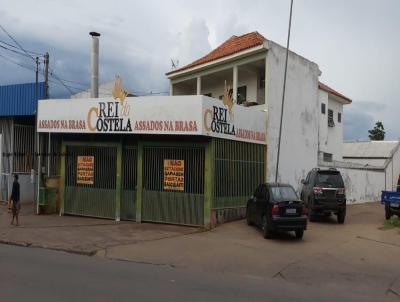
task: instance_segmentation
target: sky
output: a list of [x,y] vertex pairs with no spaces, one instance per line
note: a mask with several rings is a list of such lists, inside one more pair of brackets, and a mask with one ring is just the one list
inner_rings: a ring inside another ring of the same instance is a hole
[[[49,95],[54,98],[69,97],[71,91],[75,93],[90,86],[90,55],[91,43],[89,31],[100,32],[100,63],[99,74],[100,82],[111,81],[117,73],[122,77],[124,86],[131,92],[141,95],[153,93],[167,93],[169,84],[164,74],[171,69],[171,58],[182,66],[204,55],[233,35],[239,35],[256,30],[269,39],[282,45],[286,45],[290,0],[212,0],[193,1],[189,0],[104,1],[58,0],[2,0],[0,8],[0,24],[27,50],[50,54],[50,69],[52,73]],[[386,139],[400,139],[400,32],[400,0],[294,0],[290,49],[318,64],[322,72],[320,80],[353,100],[352,105],[346,105],[344,111],[344,140],[368,140],[368,132],[378,120],[383,122],[386,132]],[[30,82],[35,81],[34,60],[0,48],[0,85]],[[9,37],[0,29],[0,41],[13,44]],[[69,89],[61,85],[55,77],[62,79]],[[41,63],[40,80],[43,80]]]

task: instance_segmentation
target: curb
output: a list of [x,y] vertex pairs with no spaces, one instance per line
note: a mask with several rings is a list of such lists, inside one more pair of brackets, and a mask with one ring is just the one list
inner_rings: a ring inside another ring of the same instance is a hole
[[70,248],[64,248],[54,247],[33,243],[25,242],[21,242],[4,239],[0,239],[0,244],[4,244],[23,247],[38,248],[56,251],[59,251],[74,254],[88,256],[94,256],[99,251],[97,250],[90,250],[88,251]]

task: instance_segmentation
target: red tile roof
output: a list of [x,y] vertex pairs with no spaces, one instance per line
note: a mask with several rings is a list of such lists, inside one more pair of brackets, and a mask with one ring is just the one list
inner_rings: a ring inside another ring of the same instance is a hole
[[352,101],[351,99],[338,92],[325,84],[321,82],[318,82],[318,87],[323,90],[336,96],[346,100],[347,101],[351,103]]
[[200,65],[234,54],[253,47],[261,45],[266,41],[265,37],[264,37],[256,31],[239,36],[233,36],[227,40],[218,47],[213,50],[209,53],[201,58],[187,65],[175,70],[169,72],[165,75],[170,75],[175,73],[189,69],[196,66]]

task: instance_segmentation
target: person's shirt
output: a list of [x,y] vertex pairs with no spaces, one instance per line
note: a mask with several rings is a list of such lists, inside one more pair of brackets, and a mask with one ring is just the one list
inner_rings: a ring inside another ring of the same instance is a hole
[[13,201],[18,202],[20,199],[20,186],[18,182],[16,181],[14,181],[13,184],[11,198]]

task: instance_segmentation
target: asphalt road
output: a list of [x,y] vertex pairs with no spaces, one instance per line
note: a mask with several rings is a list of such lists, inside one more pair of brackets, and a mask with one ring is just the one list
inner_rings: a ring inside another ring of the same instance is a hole
[[250,275],[238,275],[219,273],[209,273],[196,270],[177,268],[167,266],[123,261],[109,260],[98,257],[89,257],[48,250],[5,245],[0,245],[0,301],[38,301],[42,302],[55,301],[169,301],[300,301],[369,301],[367,297],[355,297],[347,293],[321,291],[317,288],[300,286],[279,280],[263,280]]

